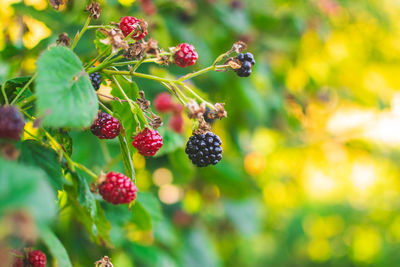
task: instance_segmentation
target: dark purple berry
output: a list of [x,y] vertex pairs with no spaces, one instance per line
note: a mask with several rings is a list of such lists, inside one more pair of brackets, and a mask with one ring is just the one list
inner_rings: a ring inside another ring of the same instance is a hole
[[0,108],[0,138],[19,140],[21,137],[25,124],[24,118],[23,117],[21,113],[16,107],[12,106],[3,106],[1,107]]
[[222,158],[222,154],[221,141],[218,136],[211,132],[207,132],[206,134],[195,134],[190,137],[186,145],[185,153],[186,153],[193,164],[199,167],[205,167],[212,164],[213,165],[217,164]]
[[98,72],[94,72],[94,73],[89,74],[89,77],[91,81],[92,85],[96,91],[100,88],[101,82],[101,77],[99,73]]

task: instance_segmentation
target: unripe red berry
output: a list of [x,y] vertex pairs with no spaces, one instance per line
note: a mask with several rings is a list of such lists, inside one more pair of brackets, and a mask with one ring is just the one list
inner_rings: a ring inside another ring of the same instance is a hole
[[45,267],[46,265],[47,260],[46,256],[42,251],[38,250],[34,250],[29,253],[29,259],[28,257],[29,263],[30,263],[32,267]]
[[24,266],[23,261],[24,261],[24,257],[23,253],[17,250],[12,250],[11,253],[13,256],[13,260],[12,264],[13,263],[12,267],[22,267]]
[[132,144],[138,151],[141,155],[148,156],[154,156],[158,150],[162,147],[163,143],[163,139],[156,130],[152,130],[148,128],[145,128],[145,129],[134,137]]
[[176,114],[181,114],[183,112],[184,108],[184,106],[179,103],[174,103],[172,109],[173,113]]
[[106,177],[105,181],[102,182],[99,187],[99,192],[105,201],[109,202],[115,205],[120,204],[127,204],[135,200],[137,195],[138,190],[136,186],[130,178],[120,173],[109,172]]
[[184,129],[184,121],[181,114],[175,114],[170,118],[169,123],[169,125],[172,130],[177,133],[182,133]]
[[25,124],[24,118],[20,112],[16,107],[12,106],[4,106],[0,107],[0,138],[19,140],[21,137]]
[[191,45],[186,43],[182,43],[178,45],[177,50],[174,55],[175,64],[181,67],[185,67],[190,66],[194,64],[198,58],[198,54],[195,50],[194,46]]
[[[125,37],[127,36],[133,31],[139,27],[140,27],[140,20],[134,17],[130,16],[126,16],[121,19],[119,26],[122,32]],[[136,40],[140,40],[144,38],[147,34],[147,25],[146,23],[146,27],[142,28],[142,31],[139,30],[137,33],[133,33],[131,37]]]
[[166,92],[162,92],[157,95],[154,100],[154,106],[157,111],[162,112],[166,112],[170,111],[173,106],[172,98],[170,94]]
[[97,136],[101,139],[112,139],[119,135],[120,129],[120,124],[118,120],[110,115],[110,114],[102,112],[99,112],[97,117],[91,126],[91,131],[93,134]]

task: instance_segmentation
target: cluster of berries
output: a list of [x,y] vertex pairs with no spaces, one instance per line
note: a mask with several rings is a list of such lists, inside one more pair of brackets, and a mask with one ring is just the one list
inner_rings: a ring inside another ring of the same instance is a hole
[[235,70],[238,76],[241,77],[246,77],[250,76],[252,69],[253,65],[254,67],[255,61],[253,55],[250,53],[248,52],[244,54],[242,53],[238,54],[236,58],[242,63],[241,67],[239,69]]
[[[147,34],[147,27],[141,27],[141,24],[146,23],[134,17],[130,16],[125,16],[120,20],[119,26],[124,36],[127,37],[133,31],[137,31],[132,34],[132,38],[136,40],[140,40],[144,38]],[[186,43],[180,43],[176,48],[174,55],[174,60],[175,64],[181,67],[187,67],[195,64],[198,58],[198,54],[195,50],[194,46]]]
[[182,133],[184,129],[184,121],[182,113],[184,109],[182,105],[178,103],[174,103],[170,94],[166,92],[162,92],[157,95],[154,100],[154,106],[157,111],[163,113],[167,113],[171,112],[172,114],[168,122],[169,127],[175,132],[178,133]]
[[[163,140],[157,131],[146,128],[141,132],[134,137],[132,144],[138,151],[141,154],[145,156],[154,156],[163,144]],[[97,136],[101,139],[112,139],[118,136],[120,132],[121,127],[120,122],[109,114],[103,112],[99,112],[96,119],[92,124],[90,128],[92,133]]]
[[17,250],[12,250],[12,254],[14,255],[13,263],[12,267],[22,267],[26,266],[33,267],[45,267],[47,262],[47,260],[46,256],[42,251],[38,250],[34,250],[28,253],[26,256],[21,252]]

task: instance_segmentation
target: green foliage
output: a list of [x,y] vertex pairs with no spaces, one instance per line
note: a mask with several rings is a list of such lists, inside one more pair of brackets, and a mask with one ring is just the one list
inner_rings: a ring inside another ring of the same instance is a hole
[[37,63],[38,69],[38,74],[36,87],[38,103],[37,107],[39,116],[43,116],[43,124],[52,127],[86,127],[90,125],[95,118],[98,108],[97,98],[88,76],[84,71],[83,66],[78,57],[70,50],[61,46],[50,48],[41,55]]

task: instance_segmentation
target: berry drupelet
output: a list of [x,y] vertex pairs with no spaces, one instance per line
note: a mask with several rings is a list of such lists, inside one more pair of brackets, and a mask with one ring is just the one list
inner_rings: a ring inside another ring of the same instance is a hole
[[94,73],[89,74],[90,82],[91,80],[92,85],[96,91],[100,88],[101,82],[101,77],[99,73],[98,72],[94,72]]
[[46,256],[42,251],[38,250],[34,250],[29,253],[29,257],[28,258],[29,262],[32,267],[45,267],[46,265],[47,260]]
[[135,200],[137,196],[137,192],[138,190],[136,186],[130,178],[120,173],[110,172],[106,175],[106,179],[99,185],[99,192],[104,200],[115,205],[122,204],[127,204]]
[[163,143],[163,139],[156,130],[148,129],[150,128],[145,128],[145,129],[134,137],[132,144],[138,151],[141,155],[146,156],[154,156],[158,150],[162,147]]
[[195,50],[194,46],[191,45],[186,43],[182,43],[177,46],[177,50],[174,55],[175,64],[181,67],[185,67],[189,66],[194,65],[197,59],[198,59],[198,55],[196,51]]
[[17,107],[11,106],[4,106],[0,107],[0,138],[19,140],[21,137],[25,124],[24,118],[20,112]]
[[211,164],[214,165],[218,163],[222,158],[222,154],[221,141],[218,136],[211,132],[207,132],[206,134],[195,134],[190,137],[186,145],[185,151],[192,163],[199,167],[203,167],[207,166]]
[[242,53],[238,54],[236,58],[241,62],[242,62],[242,67],[236,70],[235,70],[238,76],[241,77],[246,77],[250,76],[252,69],[253,65],[254,67],[255,61],[253,56],[251,53],[247,52],[248,53]]
[[[126,16],[121,19],[119,26],[122,32],[125,37],[129,35],[132,31],[136,30],[136,28],[140,27],[140,20],[134,17],[130,16]],[[131,37],[136,40],[140,40],[144,38],[147,34],[147,27],[144,27],[146,28],[141,30],[143,31],[138,31],[138,33],[133,33]]]
[[92,133],[97,136],[101,139],[112,139],[119,135],[120,129],[120,124],[118,120],[110,115],[110,114],[102,112],[99,112],[97,117],[93,123],[90,128]]

